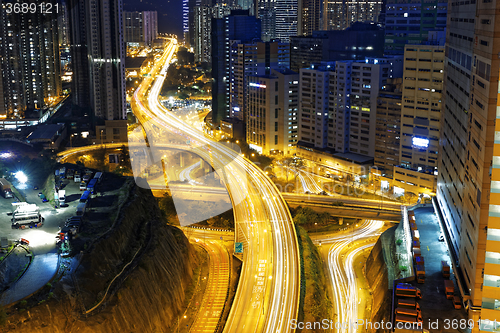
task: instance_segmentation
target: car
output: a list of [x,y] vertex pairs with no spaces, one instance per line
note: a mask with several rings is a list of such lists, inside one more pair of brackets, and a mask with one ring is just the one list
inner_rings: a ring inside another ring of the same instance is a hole
[[441,242],[444,242],[444,234],[441,233],[439,236],[438,240]]

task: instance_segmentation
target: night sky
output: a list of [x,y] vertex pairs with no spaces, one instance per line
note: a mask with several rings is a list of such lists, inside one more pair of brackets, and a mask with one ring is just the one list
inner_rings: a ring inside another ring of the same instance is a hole
[[178,37],[182,39],[182,0],[124,0],[124,10],[129,11],[146,11],[150,10],[158,12],[158,30],[162,33],[172,33],[177,34]]

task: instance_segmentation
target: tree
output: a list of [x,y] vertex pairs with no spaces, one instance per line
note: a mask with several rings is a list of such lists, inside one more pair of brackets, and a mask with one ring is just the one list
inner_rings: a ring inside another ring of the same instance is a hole
[[119,166],[123,167],[124,168],[131,168],[130,156],[128,148],[123,145],[122,145],[120,149],[121,153],[120,157]]

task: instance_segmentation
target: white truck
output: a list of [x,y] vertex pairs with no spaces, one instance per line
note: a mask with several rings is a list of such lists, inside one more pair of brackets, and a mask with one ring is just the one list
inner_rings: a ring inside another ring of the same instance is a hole
[[60,205],[64,205],[65,203],[65,190],[59,190],[58,197],[59,195],[59,203]]

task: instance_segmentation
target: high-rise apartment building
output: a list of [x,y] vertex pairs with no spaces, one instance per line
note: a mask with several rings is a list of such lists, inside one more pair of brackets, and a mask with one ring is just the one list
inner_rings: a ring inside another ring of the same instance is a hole
[[283,0],[279,1],[263,0],[257,0],[256,15],[262,22],[262,35],[261,39],[264,41],[268,41],[278,39],[282,42],[289,43],[290,36],[296,36],[298,31],[298,0]]
[[39,110],[51,104],[55,99],[61,95],[61,84],[60,61],[57,13],[28,13],[22,14],[13,12],[8,14],[5,3],[0,3],[0,67],[2,86],[2,97],[0,101],[0,118],[23,118],[27,116],[38,119],[40,115],[31,111]]
[[300,70],[300,99],[299,108],[300,140],[318,149],[328,148],[343,153],[353,153],[373,157],[375,153],[375,142],[377,99],[379,91],[386,84],[388,79],[402,76],[402,57],[393,58],[368,58],[363,61],[338,61],[333,64],[326,63],[319,66],[314,65],[310,68]]
[[229,66],[232,70],[229,73],[229,115],[240,119],[246,122],[246,107],[248,96],[247,90],[248,86],[247,80],[249,76],[270,75],[272,69],[283,70],[289,68],[290,63],[289,44],[276,41],[274,42],[262,42],[242,43],[238,40],[232,40],[230,47],[230,59]]
[[229,66],[231,40],[238,40],[242,43],[248,43],[259,39],[261,35],[261,21],[254,16],[250,16],[248,10],[233,10],[230,15],[220,19],[212,18],[211,39],[212,73],[214,81],[212,87],[212,122],[217,126],[220,120],[230,115],[229,104],[229,83],[230,73],[232,70]]
[[71,0],[71,48],[74,71],[73,86],[74,102],[77,106],[90,109],[94,124],[105,121],[126,119],[125,86],[125,48],[123,36],[122,4],[121,0]]
[[323,16],[323,8],[324,0],[298,0],[298,29],[297,34],[300,36],[308,36],[312,35],[314,31],[322,30],[323,26],[322,22]]
[[246,128],[247,132],[246,139],[250,146],[261,153],[268,154],[277,154],[290,155],[294,153],[295,148],[297,141],[297,133],[298,129],[297,118],[299,80],[299,75],[292,71],[286,69],[284,70],[271,70],[271,75],[255,76],[249,76],[248,81],[248,115],[246,123]]
[[377,168],[381,176],[385,177],[392,178],[394,174],[394,168],[400,164],[399,156],[401,129],[401,120],[402,78],[389,79],[379,92],[377,99],[375,149],[374,164]]
[[373,22],[378,22],[378,18],[380,14],[383,3],[383,0],[376,0],[372,1],[366,0],[325,0],[323,19],[323,30],[342,30],[348,28],[352,23],[360,21],[364,22],[368,21]]
[[235,8],[226,6],[217,5],[213,6],[199,6],[194,8],[193,18],[194,20],[194,28],[193,43],[195,62],[211,62],[211,34],[212,18],[222,18],[229,15]]
[[158,36],[158,26],[157,11],[135,11],[133,12],[123,11],[124,33],[124,41],[127,43],[138,43],[142,45],[152,45],[153,40]]
[[368,57],[382,57],[384,50],[384,30],[373,23],[359,22],[355,22],[348,28],[343,30],[325,31],[314,31],[311,36],[296,36],[290,38],[291,50],[291,69],[298,72],[302,68],[306,68],[315,63],[342,60],[359,60]]
[[471,332],[497,332],[500,328],[500,196],[500,152],[499,148],[500,138],[498,90],[499,86],[499,63],[498,50],[500,41],[496,37],[498,12],[500,8],[500,3],[496,1],[472,1],[468,2],[452,2],[448,10],[448,22],[446,32],[446,48],[443,120],[438,169],[437,199],[443,221],[443,227],[449,239],[448,243],[460,295],[466,302],[469,316],[476,324]]
[[429,34],[433,31],[442,31],[446,28],[447,6],[447,1],[439,0],[432,1],[422,0],[418,1],[410,0],[387,0],[385,19],[386,38],[385,43],[385,54],[396,54],[403,55],[405,44],[420,44],[430,39]]

